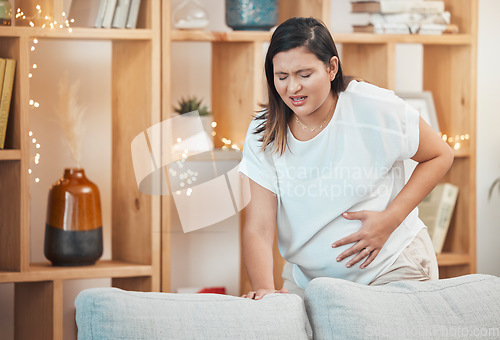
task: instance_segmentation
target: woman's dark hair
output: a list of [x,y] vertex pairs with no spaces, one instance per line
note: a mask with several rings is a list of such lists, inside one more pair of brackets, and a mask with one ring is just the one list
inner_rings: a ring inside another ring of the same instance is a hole
[[[262,133],[261,141],[262,143],[261,149],[263,150],[272,143],[272,151],[283,155],[286,148],[287,125],[290,119],[293,115],[293,111],[284,103],[277,91],[274,84],[274,72],[273,59],[278,53],[283,52],[300,47],[304,47],[326,65],[330,66],[330,61],[333,56],[339,57],[334,41],[327,27],[319,20],[312,18],[295,17],[287,20],[278,26],[272,36],[265,60],[265,70],[267,85],[269,102],[256,118],[264,121],[253,132],[258,134]],[[335,78],[331,83],[331,88],[334,93],[339,93],[345,90],[347,85],[343,75],[341,65],[339,60],[338,71]]]

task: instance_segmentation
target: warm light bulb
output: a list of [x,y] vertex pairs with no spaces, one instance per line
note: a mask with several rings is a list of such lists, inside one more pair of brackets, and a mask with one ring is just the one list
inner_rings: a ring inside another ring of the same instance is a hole
[[31,131],[29,131],[29,136],[32,136],[33,134],[33,132]]
[[30,169],[28,169],[28,173],[31,174],[32,172],[32,170]]
[[40,148],[40,144],[37,143],[35,147],[39,149]]
[[35,178],[35,182],[38,183],[39,183],[40,179],[39,178]]
[[214,130],[212,133],[212,136],[215,136],[216,134],[216,132]]
[[460,143],[456,143],[454,146],[455,151],[456,150],[460,149]]
[[217,125],[217,124],[215,121],[211,123],[211,125],[214,129]]
[[37,64],[33,64],[32,68],[33,66],[33,69],[35,69],[37,68]]
[[33,41],[34,44],[37,44],[38,43],[38,39],[35,38]]
[[181,138],[177,138],[177,141],[176,139],[177,143],[181,143],[182,141],[182,139]]
[[33,144],[36,143],[36,139],[34,138],[32,138],[32,142]]
[[39,103],[38,102],[34,102],[34,107],[38,108],[39,107]]
[[33,105],[34,104],[34,100],[31,99],[29,102],[29,105]]
[[32,76],[32,73],[29,73],[28,76],[30,78],[32,78],[33,74]]
[[31,46],[31,51],[34,51],[35,49],[35,47],[33,46]]

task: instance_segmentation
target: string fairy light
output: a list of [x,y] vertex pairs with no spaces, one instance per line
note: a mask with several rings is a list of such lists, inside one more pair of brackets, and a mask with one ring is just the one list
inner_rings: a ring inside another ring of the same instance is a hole
[[15,18],[20,21],[21,20],[27,20],[30,27],[37,27],[38,24],[42,24],[38,27],[44,28],[57,29],[67,29],[70,33],[72,32],[71,23],[74,23],[74,19],[68,19],[65,12],[61,12],[62,22],[59,22],[50,16],[48,15],[43,15],[42,9],[40,5],[36,5],[36,12],[34,16],[28,17],[26,15],[20,8],[17,9]]
[[446,135],[448,134],[441,133],[441,138],[446,142],[455,150],[459,150],[462,148],[463,144],[470,140],[470,135],[468,134],[455,135],[454,137],[450,136]]

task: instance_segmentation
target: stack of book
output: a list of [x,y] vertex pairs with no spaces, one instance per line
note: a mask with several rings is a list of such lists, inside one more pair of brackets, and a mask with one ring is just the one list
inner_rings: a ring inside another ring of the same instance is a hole
[[431,34],[458,33],[458,26],[450,24],[450,12],[445,11],[445,6],[443,1],[426,0],[351,0],[352,9],[352,13],[369,13],[368,22],[360,25],[353,25],[353,32],[359,32],[385,34]]
[[69,18],[74,20],[73,26],[82,27],[113,28],[136,28],[141,1],[142,0],[72,0],[71,6],[69,14]]
[[4,149],[5,145],[5,140],[9,113],[12,94],[13,88],[16,65],[16,61],[13,59],[8,59],[0,58],[0,149]]

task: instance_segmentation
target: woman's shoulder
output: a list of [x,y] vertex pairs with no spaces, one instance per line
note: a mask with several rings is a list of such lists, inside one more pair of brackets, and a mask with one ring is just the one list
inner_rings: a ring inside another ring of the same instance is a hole
[[345,92],[348,96],[356,97],[358,100],[363,98],[370,101],[397,101],[399,99],[393,91],[385,88],[380,87],[362,80],[352,80],[348,85]]

